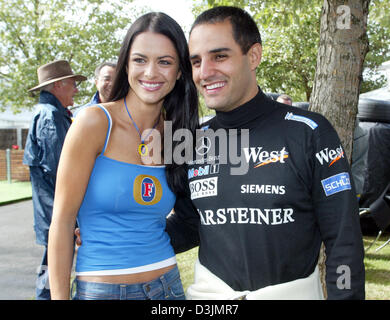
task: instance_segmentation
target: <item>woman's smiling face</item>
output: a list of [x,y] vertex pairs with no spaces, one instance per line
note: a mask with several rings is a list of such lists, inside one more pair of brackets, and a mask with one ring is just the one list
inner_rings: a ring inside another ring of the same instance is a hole
[[158,104],[162,103],[164,98],[173,90],[177,80],[181,74],[179,70],[179,60],[176,49],[169,38],[161,34],[149,31],[141,33],[135,37],[130,50],[128,64],[128,79],[131,90],[137,97],[142,102],[146,104]]

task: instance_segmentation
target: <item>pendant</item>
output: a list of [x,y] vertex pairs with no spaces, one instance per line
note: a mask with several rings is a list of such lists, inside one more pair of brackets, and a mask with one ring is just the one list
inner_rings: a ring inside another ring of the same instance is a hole
[[138,146],[138,151],[141,156],[147,156],[148,154],[148,148],[146,144],[142,143]]

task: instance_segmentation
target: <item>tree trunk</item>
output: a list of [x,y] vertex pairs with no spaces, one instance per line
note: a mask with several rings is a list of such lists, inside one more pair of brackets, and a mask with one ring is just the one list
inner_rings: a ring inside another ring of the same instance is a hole
[[[370,0],[324,0],[321,17],[320,34],[320,40],[315,78],[310,104],[310,110],[320,113],[330,121],[338,133],[342,143],[346,157],[351,164],[353,135],[357,110],[362,72],[365,56],[368,51],[368,40],[366,31],[367,25],[368,9]],[[326,298],[325,267],[326,256],[323,245],[320,252],[319,265],[323,289]]]
[[312,111],[318,112],[325,116],[334,126],[340,137],[347,159],[351,162],[353,136],[361,81],[364,58],[368,50],[368,39],[366,35],[369,0],[324,0],[321,17],[320,36],[320,41],[317,59],[317,64],[314,85],[310,103]]

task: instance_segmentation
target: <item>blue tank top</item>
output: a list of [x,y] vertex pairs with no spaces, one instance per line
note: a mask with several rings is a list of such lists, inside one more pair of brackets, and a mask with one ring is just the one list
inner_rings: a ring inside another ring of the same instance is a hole
[[175,196],[168,186],[166,179],[164,166],[148,166],[126,163],[109,158],[103,155],[108,143],[112,125],[112,121],[108,112],[104,107],[99,105],[107,115],[109,125],[105,143],[102,153],[97,158],[93,168],[82,204],[79,210],[77,218],[81,234],[82,244],[77,253],[76,275],[104,275],[127,274],[153,270],[168,266],[176,263],[174,252],[168,235],[165,231],[166,217],[172,209],[176,200]]

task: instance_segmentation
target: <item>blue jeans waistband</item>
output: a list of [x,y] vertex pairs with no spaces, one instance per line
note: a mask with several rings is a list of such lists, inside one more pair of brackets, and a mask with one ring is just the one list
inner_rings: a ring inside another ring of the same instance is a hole
[[181,281],[179,271],[177,265],[175,267],[159,277],[151,281],[142,283],[130,284],[115,284],[81,281],[76,278],[75,282],[76,290],[73,300],[149,300],[185,300],[184,292]]

